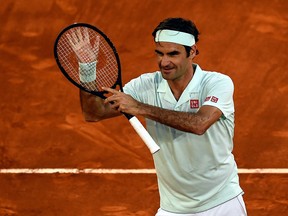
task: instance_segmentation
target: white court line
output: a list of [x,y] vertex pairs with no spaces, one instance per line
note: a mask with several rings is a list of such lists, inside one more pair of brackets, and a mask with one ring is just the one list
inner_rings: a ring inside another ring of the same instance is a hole
[[[98,169],[88,168],[84,169],[70,168],[36,168],[32,169],[26,168],[17,168],[13,169],[0,169],[0,174],[52,174],[56,173],[71,174],[83,174],[81,173],[88,174],[156,174],[155,169]],[[239,174],[288,174],[288,168],[263,168],[247,169],[239,168],[238,170]]]

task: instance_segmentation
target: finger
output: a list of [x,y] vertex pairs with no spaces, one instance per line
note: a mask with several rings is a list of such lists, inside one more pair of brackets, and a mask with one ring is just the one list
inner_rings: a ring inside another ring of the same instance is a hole
[[100,35],[99,37],[97,34],[96,39],[93,49],[96,55],[97,57],[98,55],[99,49],[100,39]]
[[117,104],[117,103],[116,99],[114,95],[108,97],[104,100],[104,104],[106,104],[111,103],[109,104],[113,105],[114,108],[120,106],[115,104]]
[[77,28],[77,35],[79,42],[83,41],[83,37],[81,31],[81,29],[79,28]]
[[97,35],[96,40],[96,44],[97,50],[99,48],[100,40],[100,36]]
[[111,104],[111,108],[117,110],[119,110],[119,104],[117,103],[109,103]]
[[86,27],[83,31],[84,37],[83,36],[84,41],[90,41],[89,36],[88,30]]
[[71,36],[68,32],[66,35],[66,36],[69,42],[72,47],[73,48],[74,48],[74,44]]
[[106,87],[102,87],[103,90],[113,94],[115,94],[119,93],[118,90],[117,90],[110,88]]
[[68,34],[70,39],[71,39],[71,41],[73,44],[75,46],[77,42],[75,39],[75,32],[72,30],[68,32],[71,32],[66,34]]
[[74,43],[74,45],[77,45],[79,42],[79,40],[76,32],[74,32],[71,34],[72,38],[72,39]]

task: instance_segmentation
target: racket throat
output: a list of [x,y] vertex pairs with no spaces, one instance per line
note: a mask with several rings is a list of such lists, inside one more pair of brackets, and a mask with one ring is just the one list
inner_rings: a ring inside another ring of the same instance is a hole
[[135,116],[125,113],[123,113],[128,120],[129,120]]

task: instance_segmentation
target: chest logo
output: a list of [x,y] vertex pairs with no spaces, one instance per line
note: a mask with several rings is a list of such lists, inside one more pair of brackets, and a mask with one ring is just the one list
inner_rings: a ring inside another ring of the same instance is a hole
[[199,108],[199,100],[197,99],[191,99],[190,102],[190,108],[194,108],[192,109],[196,108]]

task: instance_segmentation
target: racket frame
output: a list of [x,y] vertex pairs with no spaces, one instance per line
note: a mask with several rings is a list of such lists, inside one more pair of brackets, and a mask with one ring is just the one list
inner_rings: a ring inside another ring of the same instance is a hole
[[[123,91],[121,75],[121,68],[120,59],[117,51],[114,45],[108,37],[99,29],[94,26],[91,25],[86,23],[75,23],[66,27],[60,32],[55,41],[54,46],[54,56],[58,66],[63,74],[69,81],[80,89],[87,92],[100,97],[104,99],[108,98],[104,95],[108,92],[104,91],[95,91],[87,89],[72,79],[62,66],[58,56],[57,47],[58,47],[58,43],[63,34],[69,30],[69,29],[77,27],[86,27],[91,29],[95,31],[101,35],[109,45],[112,49],[117,63],[118,69],[118,75],[115,83],[111,86],[108,87],[115,89],[118,85],[121,92],[123,92]],[[150,135],[138,119],[137,117],[126,113],[121,113],[126,116],[130,123],[149,149],[152,154],[154,154],[160,150],[160,147],[158,146]]]
[[120,58],[116,49],[114,45],[111,41],[106,34],[105,34],[99,29],[92,25],[85,23],[75,23],[66,27],[60,32],[55,41],[54,46],[54,56],[58,66],[63,74],[69,81],[82,90],[97,96],[102,97],[100,98],[104,99],[108,98],[104,95],[108,92],[104,91],[96,91],[90,90],[84,87],[71,78],[67,72],[65,70],[61,64],[58,56],[57,47],[59,41],[63,34],[67,32],[69,29],[77,27],[86,27],[91,29],[95,31],[101,35],[109,45],[113,51],[117,64],[118,71],[118,75],[115,83],[111,86],[108,87],[115,89],[118,85],[121,92],[123,92],[122,80],[121,75],[121,69]]

